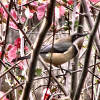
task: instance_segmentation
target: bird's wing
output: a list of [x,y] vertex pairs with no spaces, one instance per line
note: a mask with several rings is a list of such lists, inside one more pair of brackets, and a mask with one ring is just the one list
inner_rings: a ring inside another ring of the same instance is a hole
[[[62,53],[68,50],[69,47],[73,45],[71,42],[67,42],[65,43],[55,43],[53,47],[53,53]],[[52,45],[48,45],[50,46],[47,46],[42,49],[41,48],[40,54],[45,53],[47,53],[52,51]]]

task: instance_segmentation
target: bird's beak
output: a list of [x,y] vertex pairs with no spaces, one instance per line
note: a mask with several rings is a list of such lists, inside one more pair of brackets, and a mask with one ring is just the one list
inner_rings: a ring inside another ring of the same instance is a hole
[[87,33],[85,34],[80,34],[80,37],[83,37],[89,34]]

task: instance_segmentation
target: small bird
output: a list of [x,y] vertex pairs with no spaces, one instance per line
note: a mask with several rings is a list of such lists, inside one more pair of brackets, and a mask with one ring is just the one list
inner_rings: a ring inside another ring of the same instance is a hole
[[53,62],[51,63],[55,66],[58,66],[68,61],[76,56],[80,48],[81,42],[81,40],[78,40],[78,39],[87,35],[88,34],[84,34],[77,33],[75,34],[66,36],[68,37],[61,38],[55,41],[53,47],[51,43],[50,45],[44,47],[44,48],[40,50],[40,54],[44,60],[45,62],[49,63]]

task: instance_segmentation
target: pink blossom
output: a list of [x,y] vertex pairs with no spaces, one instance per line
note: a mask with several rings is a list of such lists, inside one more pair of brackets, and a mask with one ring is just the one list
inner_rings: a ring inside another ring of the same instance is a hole
[[23,71],[24,62],[23,61],[18,64],[18,65],[21,71],[22,69]]
[[10,21],[9,24],[11,28],[17,29],[18,28],[14,23],[13,21]]
[[26,46],[25,45],[24,49],[26,52],[30,49]]
[[2,55],[2,54],[1,50],[0,53],[0,59]]
[[59,6],[59,9],[60,17],[63,16],[64,16],[66,9],[64,6]]
[[[8,17],[8,15],[2,7],[1,10],[1,11],[5,19],[9,18]],[[8,4],[4,4],[5,8],[7,9],[8,8]]]
[[90,0],[90,1],[95,3],[100,2],[100,0]]
[[[1,91],[0,91],[0,99],[5,93]],[[5,96],[1,99],[0,100],[10,100],[6,98],[7,97]]]
[[31,14],[32,13],[36,12],[36,8],[38,7],[38,1],[35,1],[29,4],[34,8],[30,9]]
[[8,15],[5,11],[4,9],[3,15],[6,20],[8,17]]
[[73,0],[69,0],[66,2],[70,5],[72,5],[74,3]]
[[7,3],[5,6],[7,9],[9,7]]
[[18,38],[14,41],[14,45],[18,48],[16,49],[20,48],[21,39],[19,38]]
[[47,9],[47,4],[43,4],[43,5],[38,6],[37,11],[37,16],[38,20],[41,20],[43,17],[45,13],[46,7]]
[[11,11],[11,14],[16,21],[17,19],[17,15],[15,10],[13,8]]
[[21,21],[24,23],[26,20],[26,18],[25,17],[21,17]]
[[4,11],[2,7],[0,7],[0,14],[3,14]]
[[17,57],[16,51],[17,53],[17,48],[18,47],[14,46],[8,51],[8,61],[11,62],[13,62],[11,61]]
[[14,46],[12,44],[8,44],[7,47],[7,51],[8,51]]

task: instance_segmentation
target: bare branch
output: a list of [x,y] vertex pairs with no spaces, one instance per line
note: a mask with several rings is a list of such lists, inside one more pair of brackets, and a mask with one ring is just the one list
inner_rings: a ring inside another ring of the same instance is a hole
[[0,100],[2,100],[3,96],[4,97],[16,89],[24,84],[25,83],[21,83],[16,86],[7,91],[1,98],[0,96]]
[[[5,34],[6,32],[5,37],[4,44],[2,48],[2,52],[1,59],[3,60],[5,52],[6,45],[7,39],[9,32],[9,22],[10,18],[8,14],[8,16],[6,26],[6,30]],[[9,9],[9,13],[11,11],[12,5],[13,0],[10,0]],[[0,66],[0,71],[1,69],[1,64]]]
[[[82,4],[84,9],[85,14],[86,12],[86,17],[85,15],[87,22],[88,25],[90,29],[91,31],[93,27],[94,22],[93,24],[94,20],[92,20],[89,10],[87,6],[86,0],[82,0]],[[100,45],[98,30],[94,38],[97,48],[100,54],[100,47],[99,43]]]
[[84,84],[84,82],[88,72],[88,67],[90,59],[91,50],[92,48],[93,40],[97,31],[99,25],[100,19],[100,11],[99,13],[96,20],[95,24],[91,33],[90,36],[89,40],[86,54],[85,58],[84,65],[81,77],[79,83],[79,85],[78,86],[73,100],[79,100],[80,95],[82,88]]
[[[9,69],[9,71],[10,75],[15,79],[18,84],[20,84],[19,80],[17,80],[17,79]],[[0,63],[6,68],[8,67],[4,64],[2,60],[0,60]],[[23,86],[20,87],[23,89]]]
[[[58,85],[59,87],[66,96],[67,96],[67,94],[65,89],[60,82],[58,82],[57,78],[51,73],[52,78],[53,78]],[[39,57],[39,59],[42,64],[49,73],[49,71],[47,67],[44,63],[41,57]]]
[[14,19],[10,14],[0,0],[1,7],[2,6],[3,7],[5,11],[9,16],[14,23],[22,33],[24,36],[24,37],[31,47],[32,47],[32,43],[31,42],[26,35],[26,34],[22,29],[20,26]]
[[50,0],[50,4],[48,5],[47,14],[46,18],[44,20],[41,28],[39,33],[40,33],[38,36],[34,45],[34,48],[32,56],[32,60],[30,65],[30,69],[28,74],[28,78],[25,85],[25,88],[24,88],[21,100],[28,100],[30,91],[31,90],[31,86],[35,75],[35,71],[38,57],[39,53],[41,47],[46,34],[51,25],[52,21],[52,18],[55,4],[55,0]]
[[14,68],[18,68],[19,67],[15,67],[19,62],[18,63],[12,66],[2,74],[1,73],[0,78],[4,76],[6,74],[11,70]]

